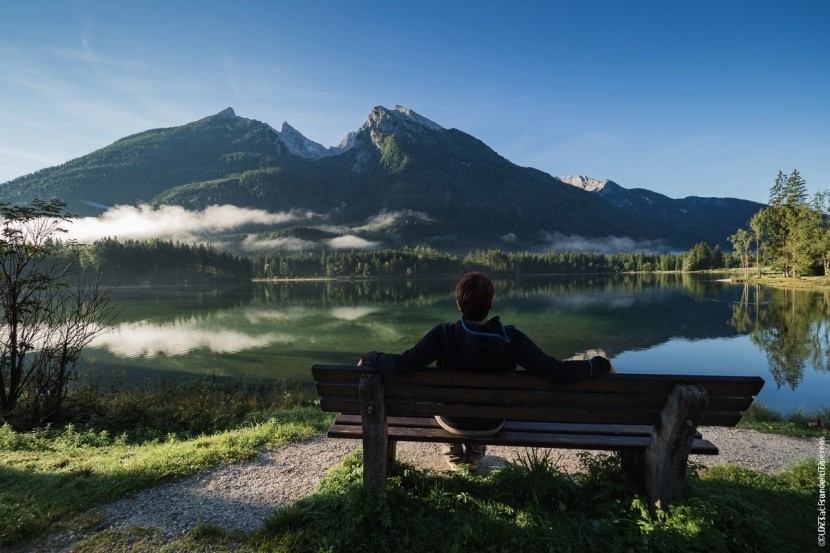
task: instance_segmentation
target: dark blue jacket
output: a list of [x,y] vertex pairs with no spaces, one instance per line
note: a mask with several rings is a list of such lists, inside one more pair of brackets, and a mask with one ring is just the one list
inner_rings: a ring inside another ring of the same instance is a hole
[[[589,360],[577,360],[561,361],[544,353],[538,346],[523,333],[512,326],[504,326],[498,317],[494,317],[481,326],[462,319],[454,323],[439,324],[431,330],[413,347],[400,354],[369,352],[362,357],[363,364],[372,366],[387,374],[394,376],[404,376],[415,372],[435,362],[437,366],[462,371],[502,371],[513,370],[520,366],[529,372],[557,384],[569,384],[601,376],[609,372],[611,365],[605,357],[596,356]],[[498,426],[493,419],[464,419],[456,417],[442,417],[460,429],[476,430]]]

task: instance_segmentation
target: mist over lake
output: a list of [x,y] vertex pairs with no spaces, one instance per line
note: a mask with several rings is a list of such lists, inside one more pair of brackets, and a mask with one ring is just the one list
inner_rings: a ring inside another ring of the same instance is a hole
[[[775,290],[723,283],[708,275],[655,275],[552,276],[497,279],[493,314],[523,330],[549,354],[562,359],[599,353],[608,356],[619,372],[758,375],[767,381],[757,400],[784,412],[822,407],[830,390],[828,367],[828,298],[825,294]],[[185,375],[232,376],[310,380],[310,367],[315,363],[353,363],[367,350],[399,352],[411,346],[437,323],[458,320],[452,293],[455,278],[256,283],[235,288],[197,289],[182,287],[119,288],[115,297],[126,306],[120,319],[85,351],[92,372],[130,384],[146,378],[179,378]]]

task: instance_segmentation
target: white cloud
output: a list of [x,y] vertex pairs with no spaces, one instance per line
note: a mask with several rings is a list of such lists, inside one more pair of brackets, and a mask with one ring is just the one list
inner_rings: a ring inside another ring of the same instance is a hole
[[315,242],[292,237],[285,237],[270,239],[259,239],[256,235],[250,234],[242,241],[241,246],[245,251],[272,250],[299,251],[312,249],[316,249],[320,246]]
[[335,249],[359,249],[364,250],[377,248],[379,243],[369,241],[354,235],[344,235],[329,239],[316,242],[293,237],[267,238],[261,239],[251,233],[242,241],[241,246],[245,251],[270,250],[296,251],[317,250],[326,248]]
[[250,224],[273,225],[310,220],[318,216],[312,213],[295,211],[271,213],[264,210],[244,208],[231,205],[210,206],[201,211],[190,211],[178,206],[164,205],[156,207],[143,204],[138,206],[123,205],[112,207],[98,217],[87,217],[74,219],[68,224],[66,237],[82,243],[90,243],[105,237],[142,240],[160,238],[192,243],[199,241],[199,234],[232,230]]
[[577,235],[565,235],[557,232],[553,233],[543,232],[543,239],[549,244],[543,248],[547,251],[585,251],[601,253],[630,252],[654,252],[658,253],[669,251],[661,240],[649,241],[637,241],[629,237],[606,236],[602,237],[585,237]]
[[377,214],[367,219],[366,224],[359,228],[363,230],[379,230],[390,226],[402,218],[414,218],[427,223],[435,222],[426,213],[409,209],[388,212],[384,210]]
[[68,230],[64,237],[88,244],[105,237],[123,240],[147,240],[156,238],[187,243],[212,242],[221,247],[238,247],[245,251],[272,250],[296,251],[325,249],[358,249],[365,250],[379,247],[380,243],[370,241],[355,235],[348,234],[318,241],[307,240],[295,237],[261,238],[252,233],[247,235],[238,243],[222,242],[210,239],[210,234],[231,231],[251,224],[272,226],[296,223],[304,224],[326,220],[325,216],[309,211],[294,210],[286,212],[272,212],[229,205],[214,205],[199,211],[191,211],[179,206],[165,205],[155,207],[145,204],[136,206],[121,205],[110,208],[98,217],[73,218],[63,226]]
[[378,243],[365,240],[365,239],[352,235],[343,235],[331,239],[326,242],[328,246],[333,249],[372,249],[378,247]]

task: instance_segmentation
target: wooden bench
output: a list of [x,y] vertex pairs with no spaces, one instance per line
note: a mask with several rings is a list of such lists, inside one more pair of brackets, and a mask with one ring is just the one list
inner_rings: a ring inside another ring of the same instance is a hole
[[[645,495],[651,508],[666,504],[682,494],[689,453],[717,455],[717,447],[697,433],[697,426],[735,426],[765,382],[759,377],[632,374],[613,374],[594,380],[568,385],[556,385],[523,371],[473,373],[440,369],[426,369],[405,377],[385,376],[368,367],[315,365],[312,370],[323,411],[341,413],[327,432],[330,437],[363,439],[364,485],[371,491],[382,491],[394,457],[396,441],[465,442],[493,445],[619,451],[626,482]],[[499,418],[507,420],[501,432],[485,437],[462,437],[443,430],[434,419],[434,415]]]

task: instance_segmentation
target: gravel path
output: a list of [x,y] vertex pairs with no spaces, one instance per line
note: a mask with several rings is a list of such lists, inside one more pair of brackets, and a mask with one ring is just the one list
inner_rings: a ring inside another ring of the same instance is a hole
[[[158,531],[168,540],[183,534],[200,522],[212,523],[224,529],[249,531],[259,527],[266,516],[276,509],[290,504],[313,491],[325,471],[359,446],[359,441],[319,437],[265,451],[250,460],[232,465],[222,465],[176,482],[155,487],[98,508],[104,519],[91,533],[107,530],[118,530],[137,526]],[[715,427],[700,429],[704,436],[719,446],[720,454],[716,457],[692,456],[693,460],[706,465],[734,463],[768,472],[776,472],[801,459],[815,458],[818,454],[818,439],[797,439],[751,431]],[[398,458],[421,468],[446,470],[438,444],[405,442],[398,444]],[[479,470],[486,471],[515,459],[525,449],[490,446]],[[551,450],[552,456],[564,470],[573,471],[578,467],[576,450]],[[48,550],[68,549],[74,539],[68,540],[64,537],[62,546],[56,547],[54,540]]]

